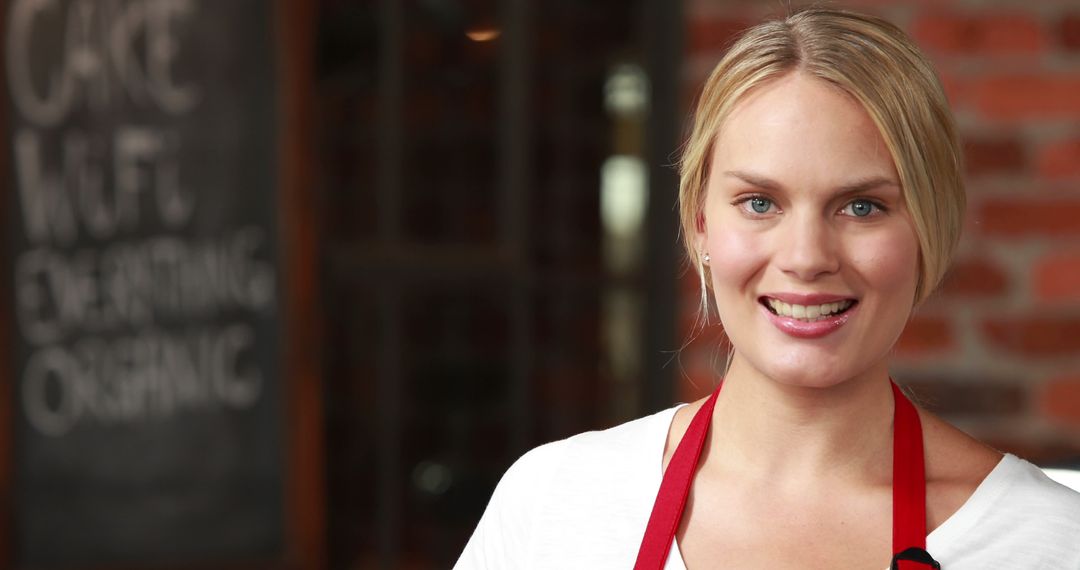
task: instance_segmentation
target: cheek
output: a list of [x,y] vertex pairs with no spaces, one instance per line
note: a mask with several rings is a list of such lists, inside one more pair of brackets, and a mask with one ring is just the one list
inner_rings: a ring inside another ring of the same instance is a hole
[[711,266],[713,281],[717,286],[717,295],[722,294],[722,286],[732,286],[744,283],[752,277],[755,273],[768,259],[761,237],[748,232],[735,231],[721,227],[711,227],[709,231],[708,246],[712,261]]
[[916,237],[909,231],[893,231],[871,237],[865,236],[849,250],[853,252],[851,256],[854,265],[859,268],[863,276],[872,284],[874,289],[901,292],[913,292],[918,278],[918,246]]

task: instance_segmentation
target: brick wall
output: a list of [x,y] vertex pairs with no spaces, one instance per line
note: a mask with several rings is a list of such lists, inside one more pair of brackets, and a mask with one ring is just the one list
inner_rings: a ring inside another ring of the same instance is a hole
[[[946,87],[964,138],[969,206],[964,237],[956,260],[941,290],[917,312],[899,342],[892,368],[895,379],[911,386],[927,406],[965,430],[998,447],[1043,463],[1080,458],[1080,5],[1073,2],[863,0],[833,4],[883,16],[906,30],[932,59]],[[741,29],[777,11],[777,2],[688,0],[685,80],[686,111],[730,40]],[[715,362],[723,363],[718,330],[709,329],[683,349],[681,400],[696,398],[712,386]],[[695,274],[689,270],[684,278],[683,329],[691,337],[699,293]]]

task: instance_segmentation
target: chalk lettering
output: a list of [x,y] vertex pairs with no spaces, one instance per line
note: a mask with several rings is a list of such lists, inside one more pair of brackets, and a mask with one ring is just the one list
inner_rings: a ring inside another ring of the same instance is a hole
[[60,138],[60,144],[46,150],[45,136],[30,128],[19,129],[16,135],[16,177],[25,233],[31,243],[71,244],[78,239],[81,230],[97,240],[111,239],[121,233],[134,231],[146,215],[143,210],[151,201],[146,197],[152,195],[156,217],[167,228],[180,228],[191,219],[195,210],[194,194],[182,186],[177,158],[178,146],[157,129],[130,126],[118,129],[112,140],[112,171],[115,184],[107,186],[108,166],[106,140],[100,135],[92,136],[78,129],[67,130]]
[[57,175],[49,174],[44,164],[41,148],[41,136],[33,130],[20,128],[15,137],[15,155],[16,184],[18,188],[22,215],[26,236],[31,243],[41,243],[49,241],[62,245],[71,244],[77,236],[74,208],[64,187],[64,181]]
[[176,156],[178,151],[162,132],[150,128],[126,127],[118,130],[115,136],[115,170],[117,194],[126,198],[125,205],[133,210],[137,216],[140,195],[145,185],[154,188],[158,217],[169,228],[180,227],[190,220],[194,210],[194,197],[191,192],[182,187],[179,178],[179,170]]
[[30,424],[42,434],[61,437],[82,422],[93,420],[104,425],[135,421],[163,421],[182,413],[221,408],[243,410],[253,406],[263,391],[263,377],[252,361],[255,335],[250,326],[241,322],[214,328],[201,328],[179,333],[148,330],[137,336],[126,335],[110,339],[94,336],[82,337],[72,345],[51,345],[31,353],[22,377],[23,407]]
[[[6,37],[7,73],[13,102],[23,116],[37,126],[50,127],[60,124],[70,113],[81,105],[94,112],[109,108],[119,91],[111,83],[117,82],[130,101],[138,106],[152,105],[169,114],[180,115],[192,109],[200,98],[196,86],[178,84],[173,76],[174,65],[181,52],[177,31],[194,13],[192,0],[150,0],[127,2],[80,0],[62,3],[57,0],[13,0]],[[34,35],[41,27],[63,26],[63,49],[47,70],[48,84],[44,89],[35,89],[31,55],[35,53]]]
[[150,80],[149,84],[160,107],[173,114],[181,114],[192,108],[198,100],[198,93],[193,86],[180,86],[174,83],[171,73],[172,66],[179,52],[179,46],[173,33],[172,26],[174,22],[189,18],[193,11],[191,2],[187,0],[155,1],[147,3],[147,24],[145,32],[147,37],[147,67]]
[[64,351],[54,346],[37,352],[29,360],[23,375],[22,390],[23,408],[30,424],[43,434],[57,436],[66,433],[77,418],[79,411],[74,386],[76,368],[69,355]]
[[239,311],[262,315],[272,310],[276,299],[276,280],[272,264],[265,259],[267,244],[262,229],[250,226],[231,231],[219,238],[188,241],[166,236],[159,236],[131,242],[114,242],[101,249],[83,248],[67,254],[46,246],[30,249],[18,255],[15,265],[16,321],[20,332],[31,344],[40,345],[59,341],[83,331],[97,333],[198,319],[210,319],[222,314]]
[[8,57],[6,68],[13,101],[24,116],[41,125],[52,126],[62,120],[66,114],[72,98],[73,84],[62,70],[54,68],[49,75],[49,86],[45,94],[40,95],[34,91],[31,64],[29,57],[32,52],[31,39],[39,17],[43,17],[48,9],[53,12],[59,12],[58,3],[54,0],[14,0],[9,17],[10,24],[6,34],[7,40],[6,52]]

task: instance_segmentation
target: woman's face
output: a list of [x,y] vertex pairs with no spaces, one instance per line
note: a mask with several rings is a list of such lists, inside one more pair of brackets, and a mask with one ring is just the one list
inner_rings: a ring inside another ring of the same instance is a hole
[[742,99],[724,122],[714,146],[706,192],[703,231],[697,236],[699,247],[712,258],[708,270],[722,324],[735,349],[735,366],[749,365],[755,371],[783,384],[819,387],[832,386],[885,364],[885,358],[900,334],[911,312],[918,275],[919,252],[917,239],[890,154],[871,118],[857,101],[823,81],[795,72],[761,85]]

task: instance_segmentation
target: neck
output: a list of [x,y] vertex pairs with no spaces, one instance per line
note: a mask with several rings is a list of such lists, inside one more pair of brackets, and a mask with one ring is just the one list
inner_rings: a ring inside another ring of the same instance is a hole
[[[888,373],[883,363],[858,376],[828,387],[810,387],[787,385],[768,378],[736,356],[717,400],[703,467],[719,474],[776,482],[783,485],[818,485],[823,481],[873,484],[888,483],[891,479],[893,401]],[[716,457],[718,461],[708,462],[708,456]]]

